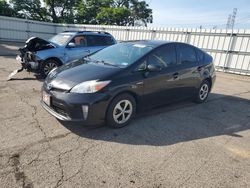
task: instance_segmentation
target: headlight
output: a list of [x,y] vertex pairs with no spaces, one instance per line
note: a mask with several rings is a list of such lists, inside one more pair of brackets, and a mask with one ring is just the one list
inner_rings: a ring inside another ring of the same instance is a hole
[[89,81],[83,82],[75,86],[71,89],[71,93],[94,93],[100,90],[109,84],[112,81],[102,81],[93,80]]
[[50,74],[55,73],[55,70],[58,68],[56,67],[52,69],[49,73]]
[[49,73],[47,77],[52,78],[55,76],[56,72],[55,70],[58,68],[56,67],[52,69]]

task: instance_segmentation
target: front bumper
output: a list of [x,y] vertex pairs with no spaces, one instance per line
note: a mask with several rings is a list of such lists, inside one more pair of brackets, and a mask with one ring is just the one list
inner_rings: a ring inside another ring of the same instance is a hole
[[78,94],[60,91],[49,91],[43,87],[41,92],[46,92],[50,97],[50,105],[47,105],[42,99],[41,104],[45,110],[58,119],[64,121],[73,121],[82,122],[89,125],[96,124],[100,124],[105,121],[106,111],[111,98],[108,94],[103,93],[83,94]]
[[57,112],[47,105],[42,101],[41,100],[41,104],[43,108],[55,117],[60,120],[65,121],[70,121],[72,120],[68,117],[61,114]]
[[37,72],[39,69],[40,71],[41,61],[38,61],[34,59],[33,55],[29,54],[31,53],[26,53],[26,54],[19,56],[21,55],[17,55],[16,57],[16,61],[21,64],[23,68],[30,72]]

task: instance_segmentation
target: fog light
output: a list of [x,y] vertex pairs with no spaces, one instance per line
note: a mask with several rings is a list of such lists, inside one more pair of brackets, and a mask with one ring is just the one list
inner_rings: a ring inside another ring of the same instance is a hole
[[86,105],[83,105],[82,108],[83,116],[86,121],[88,114],[88,108],[90,108]]

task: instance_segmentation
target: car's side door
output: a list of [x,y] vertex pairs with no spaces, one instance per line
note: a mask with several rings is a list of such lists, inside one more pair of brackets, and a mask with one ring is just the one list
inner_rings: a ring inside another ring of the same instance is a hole
[[86,37],[86,35],[77,35],[66,45],[65,50],[65,54],[64,52],[65,58],[65,62],[68,62],[74,60],[79,59],[91,53],[90,49],[89,49]]
[[196,53],[194,48],[190,45],[182,43],[176,43],[177,57],[177,77],[176,87],[179,89],[175,90],[179,93],[180,98],[186,98],[190,97],[194,95],[198,86],[200,82],[200,76],[198,68],[198,63]]
[[171,102],[171,98],[174,92],[175,88],[175,77],[174,73],[176,72],[176,55],[175,46],[173,44],[169,44],[162,46],[157,49],[147,56],[147,66],[152,65],[160,67],[162,69],[159,71],[153,72],[149,70],[146,69],[144,81],[144,99],[145,107],[148,108],[165,104],[169,102]]

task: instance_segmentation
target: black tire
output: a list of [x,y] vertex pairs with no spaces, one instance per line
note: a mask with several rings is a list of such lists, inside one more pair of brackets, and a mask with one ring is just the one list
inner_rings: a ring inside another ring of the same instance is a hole
[[52,69],[57,67],[61,65],[60,64],[57,60],[53,59],[47,59],[49,60],[45,60],[42,64],[40,69],[40,73],[43,78],[45,78]]
[[198,103],[202,103],[206,101],[210,92],[211,86],[210,82],[208,80],[204,80],[201,84],[198,90],[197,91],[195,98],[195,102]]
[[[107,125],[113,128],[120,128],[125,126],[129,124],[134,116],[136,112],[136,102],[134,98],[134,97],[129,94],[122,94],[120,95],[119,95],[112,100],[108,108],[106,115],[106,121]],[[118,107],[120,106],[121,107],[125,107],[125,105],[127,105],[127,107],[126,109],[124,108],[123,113],[122,112]],[[129,114],[129,107],[132,107],[130,116]],[[123,122],[122,119],[127,120]],[[115,114],[117,117],[119,118],[115,118]],[[121,114],[120,116],[118,115]],[[124,117],[123,115],[124,113]],[[119,121],[121,122],[118,122]]]

